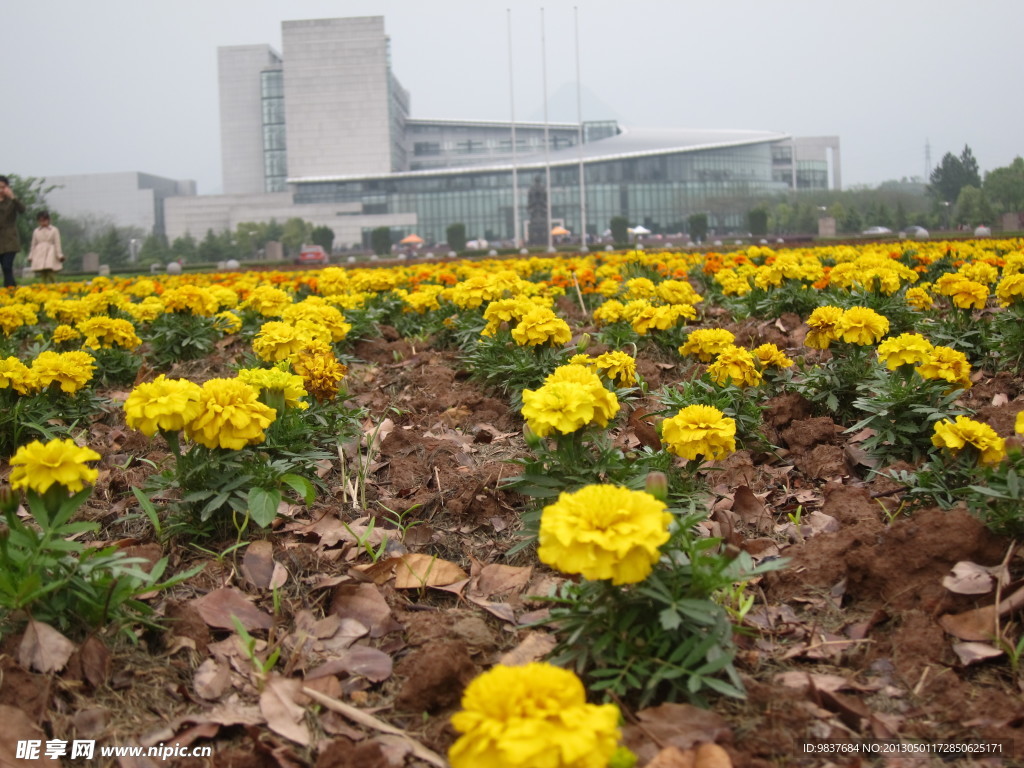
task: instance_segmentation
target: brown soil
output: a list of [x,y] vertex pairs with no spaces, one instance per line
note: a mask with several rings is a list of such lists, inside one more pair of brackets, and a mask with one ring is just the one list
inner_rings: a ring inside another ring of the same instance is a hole
[[[357,344],[348,380],[351,400],[390,419],[366,484],[367,511],[354,509],[335,466],[325,477],[334,493],[283,524],[270,540],[268,574],[276,562],[287,574],[270,631],[257,631],[257,655],[266,658],[266,640],[282,648],[274,685],[297,681],[402,730],[418,743],[443,755],[455,736],[448,722],[467,682],[511,652],[521,659],[540,658],[543,633],[527,626],[536,607],[527,595],[545,593],[549,577],[528,553],[506,555],[518,538],[522,500],[499,487],[514,470],[507,460],[524,454],[520,418],[507,404],[468,380],[453,354],[417,346],[386,329],[381,339]],[[963,510],[921,509],[911,515],[895,514],[893,480],[864,481],[850,465],[841,428],[828,418],[812,418],[809,403],[791,393],[771,400],[764,414],[770,440],[785,449],[778,458],[739,452],[718,467],[716,492],[731,494],[741,485],[766,500],[768,526],[735,524],[731,539],[753,553],[774,546],[789,566],[760,580],[738,659],[748,692],[746,700],[714,699],[711,709],[723,718],[719,739],[736,766],[940,765],[938,758],[909,758],[887,762],[809,757],[801,749],[806,739],[825,737],[1009,740],[1002,761],[985,758],[953,765],[1024,765],[1024,703],[1006,659],[969,666],[961,665],[939,618],[992,603],[992,595],[953,595],[941,581],[960,560],[994,567],[1005,559],[1009,542],[994,536]],[[52,675],[28,672],[17,663],[19,638],[7,636],[0,662],[0,704],[22,712],[50,738],[97,738],[100,744],[213,743],[213,762],[182,758],[176,765],[346,767],[425,766],[402,738],[328,710],[297,694],[307,738],[304,744],[265,725],[267,682],[238,649],[229,630],[212,625],[193,598],[220,588],[234,587],[268,616],[274,613],[272,591],[245,577],[259,565],[240,554],[213,561],[191,587],[158,604],[171,629],[142,637],[140,646],[111,645],[112,664],[102,679],[84,662]],[[465,579],[436,588],[398,588],[387,563],[408,552],[434,555],[464,570]],[[374,563],[343,528],[371,515],[389,539],[383,565]],[[743,343],[785,343],[800,321],[745,326]],[[684,367],[641,360],[640,369],[652,388],[679,379]],[[981,414],[1003,434],[1024,402],[987,405]],[[112,470],[96,490],[116,504],[133,482]],[[972,398],[1020,394],[1013,379],[975,385]],[[148,450],[129,429],[106,436],[128,455]],[[631,733],[640,745],[661,746],[642,728]],[[175,561],[196,559],[191,550],[175,554]],[[808,519],[788,522],[799,507]]]

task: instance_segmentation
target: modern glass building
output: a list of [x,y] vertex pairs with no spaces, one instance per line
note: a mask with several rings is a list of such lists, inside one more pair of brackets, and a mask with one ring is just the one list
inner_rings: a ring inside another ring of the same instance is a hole
[[840,188],[838,138],[798,138],[770,131],[640,130],[610,120],[570,123],[503,122],[410,118],[410,97],[391,70],[390,44],[382,16],[288,21],[282,23],[283,56],[263,44],[218,49],[225,195],[168,203],[168,233],[172,238],[188,231],[201,238],[209,228],[234,229],[239,222],[297,217],[334,229],[337,245],[368,244],[372,230],[384,226],[398,236],[415,232],[429,243],[444,242],[449,225],[463,223],[470,238],[506,243],[527,239],[529,188],[550,173],[551,221],[537,231],[560,223],[578,237],[582,226],[581,195],[585,193],[587,234],[602,235],[616,216],[656,232],[683,232],[690,214],[708,213],[711,227],[721,232],[744,229],[752,198],[798,189]]
[[[617,215],[653,231],[684,232],[688,215],[707,211],[720,229],[744,226],[745,212],[717,213],[715,201],[784,192],[790,188],[789,177],[779,177],[776,149],[780,144],[791,151],[791,140],[787,135],[767,132],[617,130],[606,137],[576,146],[577,128],[572,126],[571,132],[563,128],[563,144],[557,147],[558,134],[553,132],[550,151],[552,220],[578,234],[581,225],[580,166],[584,169],[588,235],[600,235]],[[502,153],[501,162],[464,159],[457,165],[378,176],[346,176],[292,179],[296,204],[356,203],[363,214],[416,213],[418,234],[428,242],[443,242],[448,224],[464,223],[471,237],[495,241],[514,241],[513,172],[500,139],[478,139],[481,154],[489,148]],[[521,238],[525,236],[529,187],[546,179],[544,156],[535,149],[516,162]],[[529,133],[517,127],[517,141],[529,148]],[[462,144],[440,144],[457,153],[474,140],[465,138]],[[510,125],[496,135],[510,135]]]

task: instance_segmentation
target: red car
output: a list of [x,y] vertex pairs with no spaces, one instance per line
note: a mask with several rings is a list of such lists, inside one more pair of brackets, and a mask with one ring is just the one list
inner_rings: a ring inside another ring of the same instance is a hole
[[295,263],[299,265],[323,266],[328,264],[328,255],[322,246],[316,245],[303,245],[297,258]]

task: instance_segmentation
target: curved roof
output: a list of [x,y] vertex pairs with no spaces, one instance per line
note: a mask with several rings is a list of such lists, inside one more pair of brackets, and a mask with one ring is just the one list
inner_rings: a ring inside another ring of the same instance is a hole
[[[768,131],[688,129],[623,129],[618,135],[583,144],[582,151],[576,146],[550,151],[547,155],[542,151],[518,155],[515,168],[521,170],[544,168],[549,162],[551,166],[577,165],[580,161],[590,163],[707,150],[781,141],[792,138],[790,134]],[[288,183],[306,183],[388,178],[408,178],[502,171],[511,171],[513,167],[510,162],[495,163],[482,159],[475,163],[469,162],[458,166],[385,174],[337,175],[309,177],[288,177]]]

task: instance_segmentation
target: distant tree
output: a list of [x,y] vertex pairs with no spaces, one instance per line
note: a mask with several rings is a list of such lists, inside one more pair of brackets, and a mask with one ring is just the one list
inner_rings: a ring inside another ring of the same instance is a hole
[[310,234],[309,238],[312,243],[321,246],[329,254],[333,252],[335,233],[331,228],[322,225],[313,228]]
[[628,243],[629,237],[628,231],[629,227],[629,223],[627,218],[620,216],[613,216],[609,222],[609,227],[613,241],[619,244],[623,244]]
[[371,246],[375,254],[382,256],[390,254],[391,246],[391,235],[390,228],[386,226],[374,228],[371,233]]
[[268,242],[275,241],[283,241],[284,233],[284,227],[275,219],[271,219],[265,226],[262,235],[264,239],[262,247]]
[[983,187],[986,196],[996,208],[1003,212],[1017,212],[1024,211],[1024,158],[1017,156],[1009,166],[994,169],[986,174]]
[[450,248],[455,251],[461,251],[465,249],[467,240],[466,227],[464,223],[453,223],[446,228],[446,237]]
[[896,228],[903,231],[908,225],[908,219],[906,209],[902,201],[898,201],[893,221]]
[[959,158],[947,152],[930,176],[930,190],[932,195],[940,201],[954,202],[958,199],[960,192],[965,186],[981,187],[981,180],[978,165],[969,146],[965,146]]
[[688,230],[691,239],[702,242],[707,238],[709,226],[708,215],[705,213],[697,213],[689,216],[687,220]]
[[235,258],[239,255],[230,231],[225,230],[216,234],[210,229],[204,239],[198,246],[197,253],[200,262],[213,263]]
[[111,226],[91,243],[92,249],[99,255],[101,264],[105,264],[112,267],[121,266],[127,263],[129,259],[129,251],[127,239],[117,227]]
[[761,237],[768,233],[768,210],[764,207],[757,207],[748,212],[747,217],[749,230],[752,235]]
[[973,227],[981,222],[981,191],[976,187],[968,185],[961,189],[954,208],[954,219],[957,224]]
[[243,258],[253,258],[267,242],[266,237],[267,223],[239,222],[236,228],[234,238],[239,255]]
[[[15,174],[8,174],[10,185],[15,195],[24,205],[26,209],[26,213],[17,217],[17,227],[23,251],[27,252],[31,243],[32,232],[36,226],[35,216],[40,210],[47,209],[46,197],[56,186],[47,184],[45,179],[33,177],[22,177]],[[52,210],[53,222],[56,226],[58,212]]]
[[138,261],[140,265],[159,264],[167,263],[171,254],[165,236],[151,233],[143,242],[138,254]]
[[878,226],[892,227],[894,223],[890,209],[884,202],[880,202],[877,207],[876,212],[876,218]]
[[184,262],[193,262],[197,259],[198,253],[198,247],[194,237],[189,233],[175,239],[171,245],[171,253],[174,260],[181,260]]
[[282,233],[280,239],[288,254],[293,256],[297,255],[302,245],[309,241],[312,230],[312,225],[308,222],[298,217],[291,217],[284,223]]
[[839,222],[839,227],[841,231],[848,233],[858,233],[864,229],[864,220],[859,210],[855,207],[850,207],[845,213],[844,217]]

